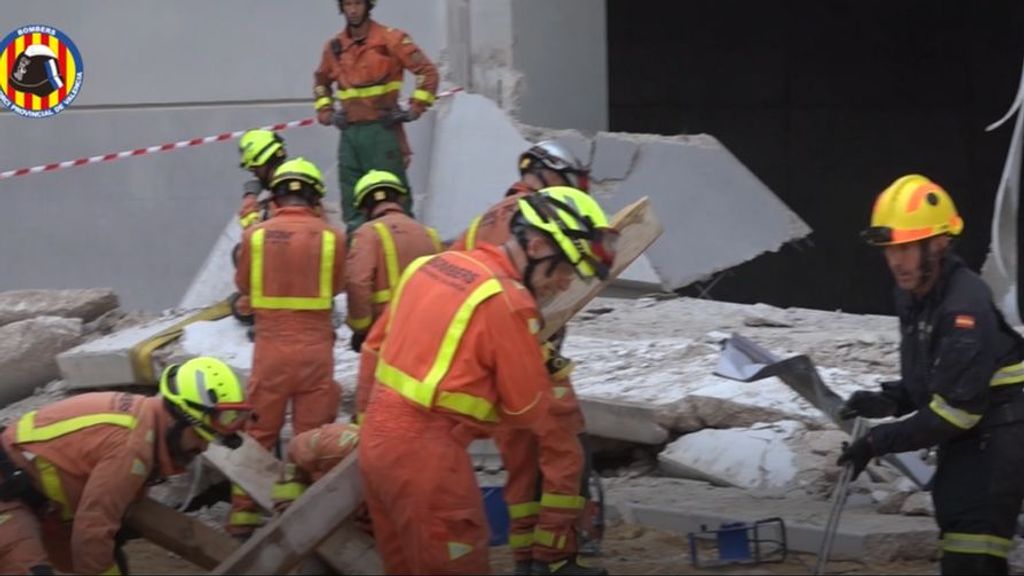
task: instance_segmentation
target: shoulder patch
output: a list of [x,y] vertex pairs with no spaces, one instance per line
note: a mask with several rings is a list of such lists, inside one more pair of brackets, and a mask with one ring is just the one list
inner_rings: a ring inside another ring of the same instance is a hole
[[975,319],[973,315],[960,314],[955,317],[954,324],[956,328],[963,329],[975,329]]

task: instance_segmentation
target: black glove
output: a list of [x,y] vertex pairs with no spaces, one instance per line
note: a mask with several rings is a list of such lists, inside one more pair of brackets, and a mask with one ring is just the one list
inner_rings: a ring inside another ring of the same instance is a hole
[[262,192],[263,188],[261,182],[257,179],[253,179],[246,181],[243,185],[243,195],[247,195],[251,194],[257,196]]
[[350,347],[354,352],[359,353],[361,349],[361,347],[367,336],[367,332],[354,332],[351,337],[350,342]]
[[850,419],[858,416],[868,418],[881,418],[894,415],[898,407],[894,400],[882,392],[874,392],[861,390],[853,393],[841,407],[838,414],[841,419]]
[[343,109],[334,111],[332,118],[332,124],[340,130],[344,130],[348,128],[349,124],[347,118],[346,112]]
[[853,473],[850,481],[856,480],[868,463],[875,455],[873,444],[870,433],[851,444],[843,442],[843,451],[837,461],[837,465],[842,466],[849,464],[852,468]]
[[397,108],[390,111],[385,118],[384,124],[389,127],[395,126],[399,124],[412,121],[412,117],[409,111]]

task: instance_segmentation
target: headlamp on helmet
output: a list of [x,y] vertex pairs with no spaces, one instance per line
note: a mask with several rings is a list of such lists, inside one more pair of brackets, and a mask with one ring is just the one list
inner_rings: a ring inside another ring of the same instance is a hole
[[322,174],[315,164],[301,157],[297,157],[282,163],[275,172],[270,184],[270,189],[274,195],[293,194],[300,194],[306,191],[310,191],[323,198],[325,192],[325,187],[323,183]]

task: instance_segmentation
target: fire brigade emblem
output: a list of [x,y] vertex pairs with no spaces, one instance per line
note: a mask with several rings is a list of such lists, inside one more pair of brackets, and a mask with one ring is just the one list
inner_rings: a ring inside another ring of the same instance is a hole
[[20,115],[33,118],[42,118],[52,116],[66,109],[78,95],[83,81],[84,65],[77,47],[64,33],[52,27],[40,25],[31,25],[16,29],[5,37],[0,44],[0,102],[6,108]]

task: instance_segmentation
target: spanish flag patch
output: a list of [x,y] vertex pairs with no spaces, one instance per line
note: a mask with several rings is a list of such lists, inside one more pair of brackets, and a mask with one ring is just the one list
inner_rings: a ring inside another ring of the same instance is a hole
[[954,324],[956,328],[967,329],[973,329],[975,326],[975,318],[970,315],[957,315],[955,318]]

